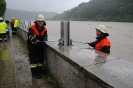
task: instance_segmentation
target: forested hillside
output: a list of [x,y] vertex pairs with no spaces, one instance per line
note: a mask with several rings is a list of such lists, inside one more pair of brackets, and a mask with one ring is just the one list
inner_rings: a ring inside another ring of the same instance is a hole
[[0,17],[3,17],[6,9],[6,4],[5,0],[0,0]]
[[116,21],[129,22],[133,22],[133,0],[92,0],[86,3],[82,3],[78,5],[78,6],[67,11],[64,11],[64,12],[53,17],[53,20],[85,20],[102,21]]
[[35,17],[39,14],[43,14],[45,18],[45,19],[49,19],[54,17],[57,13],[55,12],[47,12],[43,11],[41,12],[33,11],[35,12],[31,11],[27,11],[15,10],[7,8],[6,11],[5,15],[5,19],[10,19],[14,17],[15,19],[26,20],[35,20]]

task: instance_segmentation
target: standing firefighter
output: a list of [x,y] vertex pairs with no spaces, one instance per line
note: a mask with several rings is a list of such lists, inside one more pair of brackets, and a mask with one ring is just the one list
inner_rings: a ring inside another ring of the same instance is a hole
[[30,63],[31,70],[32,74],[32,77],[38,78],[42,78],[41,77],[40,73],[44,73],[42,69],[43,64],[44,60],[44,49],[45,41],[47,41],[47,30],[45,26],[46,26],[46,24],[44,20],[44,16],[41,14],[39,14],[36,18],[35,24],[34,24],[29,28],[28,33],[28,37],[27,44],[29,53]]
[[17,30],[18,27],[20,23],[18,19],[15,19],[14,22],[14,27],[12,31],[13,33],[11,34],[16,34]]
[[7,41],[6,31],[7,25],[3,20],[2,16],[1,18],[0,16],[0,42],[2,42],[3,37],[5,42],[6,41]]
[[13,17],[11,20],[11,26],[12,32],[14,29],[14,24],[15,22]]

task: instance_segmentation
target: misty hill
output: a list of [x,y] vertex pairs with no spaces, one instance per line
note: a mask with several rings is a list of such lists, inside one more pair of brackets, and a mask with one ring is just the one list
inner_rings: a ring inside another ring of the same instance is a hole
[[34,12],[26,11],[16,10],[8,9],[7,7],[5,14],[5,19],[10,19],[14,17],[14,18],[22,20],[35,20],[35,17],[39,14],[43,14],[45,18],[45,19],[49,19],[54,17],[57,13],[55,12],[43,12],[45,11],[39,12]]
[[133,22],[133,0],[91,0],[91,1],[84,3],[79,4],[78,6],[67,11],[64,11],[64,12],[53,17],[54,20],[86,20],[103,21],[124,21]]

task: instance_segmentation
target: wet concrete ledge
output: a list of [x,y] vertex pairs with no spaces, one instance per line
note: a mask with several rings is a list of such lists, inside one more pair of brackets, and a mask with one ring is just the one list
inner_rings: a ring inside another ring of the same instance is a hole
[[[58,46],[58,42],[47,42],[46,53],[47,58],[45,62],[48,63],[45,65],[47,65],[50,72],[58,81],[58,82],[61,87],[62,88],[133,88],[133,67],[133,63],[129,62],[119,58],[109,55],[109,56],[104,54],[100,52],[95,52],[97,51],[73,46],[61,46],[63,47]],[[27,32],[22,30],[19,30],[18,32],[26,41],[27,36]]]

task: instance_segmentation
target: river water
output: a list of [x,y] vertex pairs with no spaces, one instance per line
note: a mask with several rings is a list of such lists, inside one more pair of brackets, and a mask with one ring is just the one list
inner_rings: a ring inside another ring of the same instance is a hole
[[[70,38],[75,41],[90,42],[94,41],[96,36],[96,33],[95,28],[98,27],[99,24],[102,24],[106,26],[107,28],[107,32],[108,32],[110,36],[108,38],[110,39],[111,43],[111,55],[118,57],[125,60],[133,62],[133,23],[116,22],[104,22],[88,21],[70,21]],[[46,26],[48,30],[49,40],[58,40],[60,37],[60,21],[46,21],[47,25],[48,26]],[[88,45],[84,44],[81,45],[83,46],[77,46],[80,47],[85,46],[83,47],[88,47]]]

